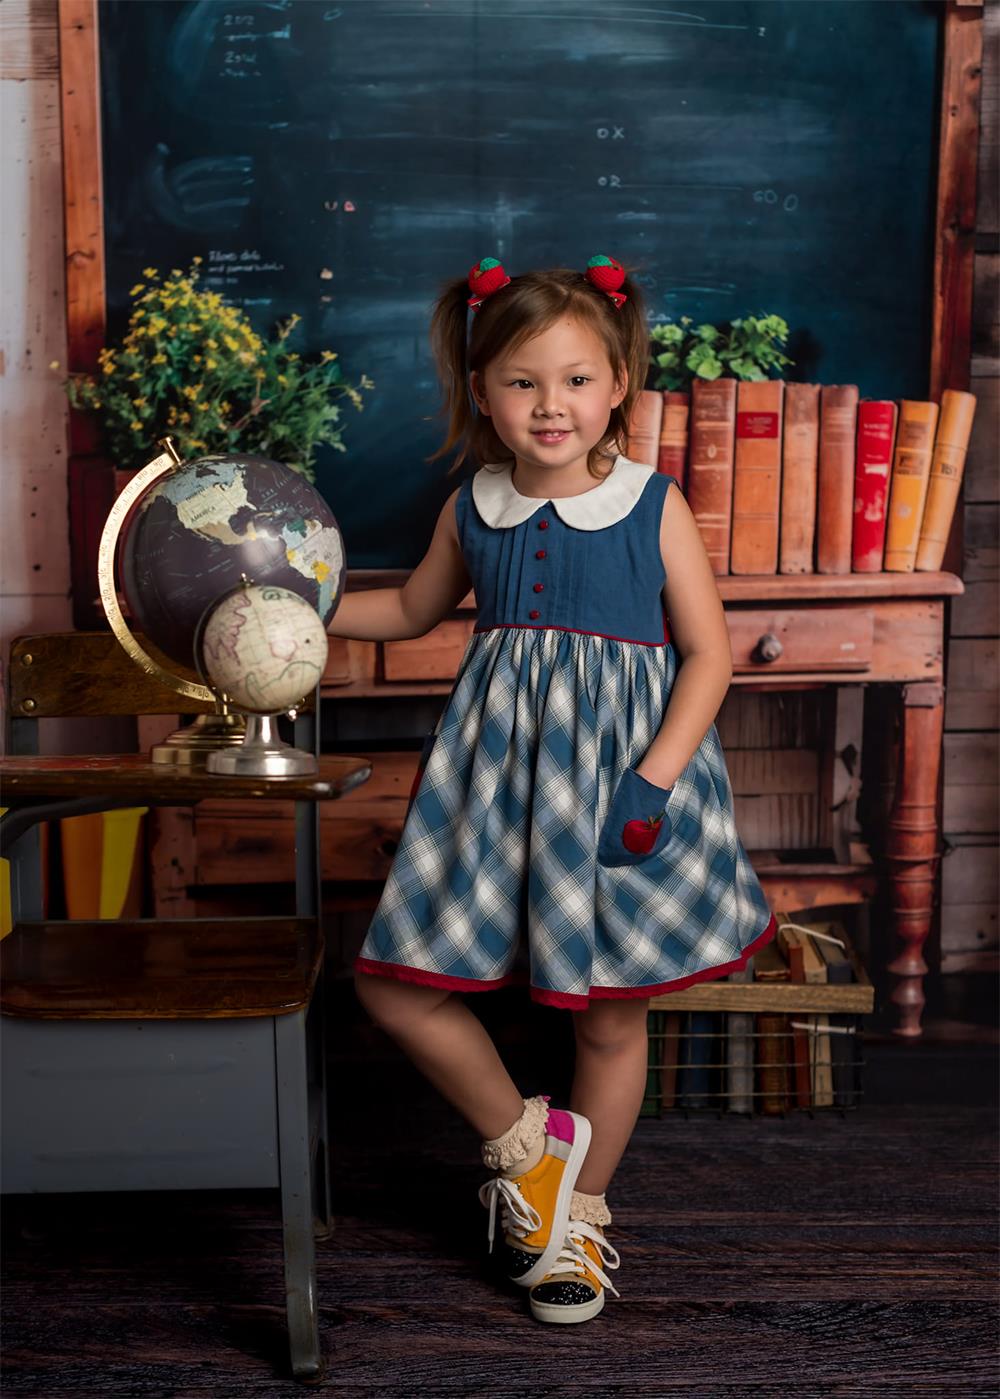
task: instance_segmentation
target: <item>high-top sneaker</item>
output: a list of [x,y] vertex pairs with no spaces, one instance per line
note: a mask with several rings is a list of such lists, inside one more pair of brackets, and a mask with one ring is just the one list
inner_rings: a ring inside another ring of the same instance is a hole
[[605,1302],[605,1289],[610,1289],[617,1298],[621,1296],[603,1270],[601,1264],[613,1270],[620,1266],[619,1255],[606,1239],[601,1226],[574,1218],[568,1223],[563,1246],[545,1276],[529,1289],[530,1310],[536,1319],[549,1323],[578,1323],[594,1317],[602,1310]]
[[527,1288],[544,1277],[563,1247],[574,1187],[591,1141],[591,1124],[586,1117],[569,1111],[549,1108],[545,1121],[542,1157],[525,1173],[512,1176],[500,1172],[480,1187],[479,1199],[490,1211],[488,1235],[491,1253],[494,1246],[496,1209],[500,1203],[503,1246],[500,1252],[500,1267],[510,1281]]

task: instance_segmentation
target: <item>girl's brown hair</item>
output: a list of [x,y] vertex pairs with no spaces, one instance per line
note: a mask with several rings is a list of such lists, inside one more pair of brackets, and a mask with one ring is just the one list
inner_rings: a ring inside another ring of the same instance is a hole
[[[601,458],[612,451],[625,452],[630,419],[637,399],[645,385],[649,362],[649,340],[641,292],[628,271],[620,289],[628,298],[619,308],[578,269],[560,268],[522,273],[482,302],[477,312],[470,314],[467,302],[471,293],[466,276],[446,283],[435,301],[430,328],[431,347],[446,400],[439,412],[450,419],[444,444],[425,460],[434,461],[459,444],[459,452],[448,474],[457,471],[470,453],[480,464],[513,461],[513,454],[497,435],[490,416],[478,413],[467,379],[474,370],[481,376],[489,363],[502,354],[512,352],[567,314],[589,326],[603,342],[616,377],[620,378],[623,366],[628,371],[628,388],[620,405],[611,410],[607,432],[588,454],[588,472],[603,479],[596,467]],[[472,315],[471,331],[467,331],[468,315]]]

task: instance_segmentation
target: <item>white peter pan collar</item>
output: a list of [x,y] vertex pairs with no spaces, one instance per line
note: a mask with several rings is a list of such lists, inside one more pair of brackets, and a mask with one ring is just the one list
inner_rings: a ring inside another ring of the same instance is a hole
[[574,496],[558,498],[525,497],[512,486],[513,463],[485,465],[473,475],[471,489],[475,505],[481,517],[492,527],[511,527],[522,523],[548,502],[564,522],[578,529],[597,530],[619,522],[629,514],[639,498],[655,468],[618,454],[611,471],[600,484]]

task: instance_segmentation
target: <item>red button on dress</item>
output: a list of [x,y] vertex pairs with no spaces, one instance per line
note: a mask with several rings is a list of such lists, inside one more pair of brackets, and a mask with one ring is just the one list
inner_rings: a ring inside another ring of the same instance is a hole
[[546,550],[542,549],[536,551],[536,558],[540,559],[546,557]]
[[538,527],[540,529],[547,529],[549,522],[544,519],[539,522]]
[[536,593],[542,591],[544,586],[541,582],[537,582],[533,585],[533,589]]
[[540,615],[538,610],[531,610],[528,616],[532,619],[537,619]]

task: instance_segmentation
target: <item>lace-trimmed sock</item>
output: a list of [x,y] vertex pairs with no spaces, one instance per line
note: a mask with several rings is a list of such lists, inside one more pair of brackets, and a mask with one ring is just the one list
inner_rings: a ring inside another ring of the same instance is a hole
[[545,1145],[545,1128],[548,1115],[549,1096],[539,1096],[523,1099],[524,1109],[517,1121],[498,1138],[483,1140],[481,1149],[483,1164],[509,1178],[513,1178],[529,1171],[541,1160]]
[[612,1215],[605,1199],[605,1194],[593,1195],[574,1190],[572,1194],[570,1209],[570,1218],[587,1222],[602,1227],[612,1222]]

